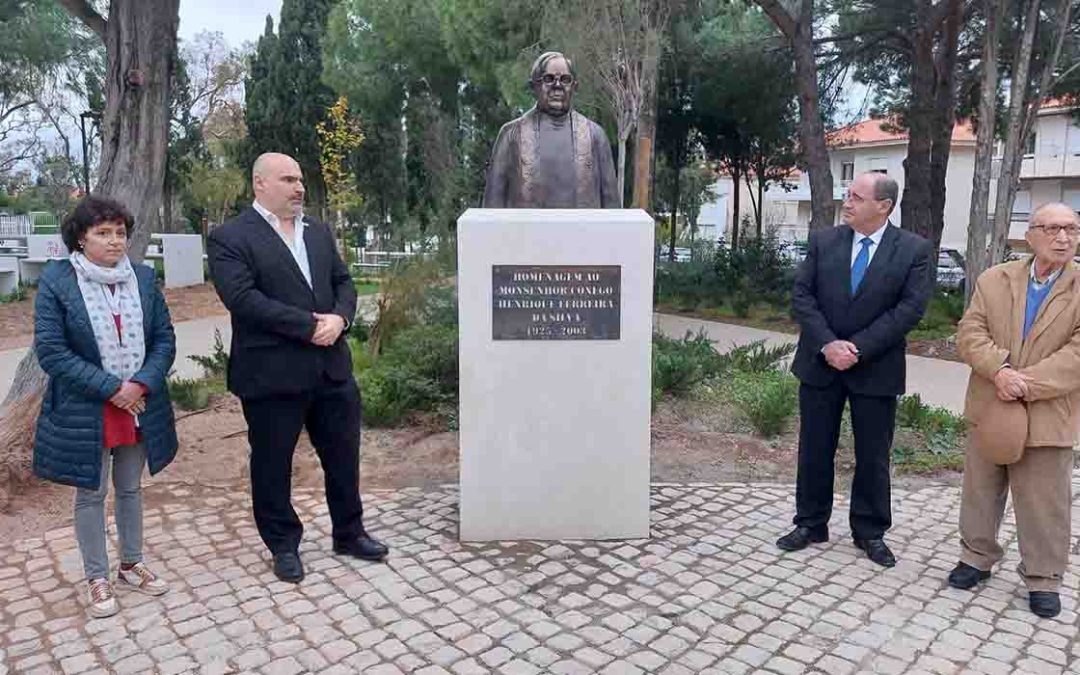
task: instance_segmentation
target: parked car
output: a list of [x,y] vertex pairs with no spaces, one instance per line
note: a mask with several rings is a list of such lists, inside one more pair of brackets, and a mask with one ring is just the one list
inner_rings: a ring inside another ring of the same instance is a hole
[[808,252],[808,244],[805,242],[788,242],[781,244],[780,250],[783,257],[792,263],[797,264],[802,262],[805,258]]
[[936,281],[939,288],[951,290],[963,290],[965,281],[964,262],[960,253],[954,249],[946,248],[939,249]]
[[[675,262],[689,262],[692,257],[690,248],[680,247],[675,247]],[[660,246],[658,257],[659,261],[669,261],[671,249],[670,245]]]

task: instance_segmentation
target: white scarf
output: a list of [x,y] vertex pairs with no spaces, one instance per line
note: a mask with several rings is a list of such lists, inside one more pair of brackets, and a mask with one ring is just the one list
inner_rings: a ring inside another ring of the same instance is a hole
[[[124,381],[128,380],[142,368],[145,357],[145,346],[143,330],[143,315],[137,280],[133,267],[126,255],[112,268],[98,266],[90,261],[81,252],[74,252],[69,256],[76,273],[79,287],[92,327],[104,370]],[[123,339],[119,339],[114,318],[115,313],[121,316]],[[109,285],[115,288],[110,292]]]

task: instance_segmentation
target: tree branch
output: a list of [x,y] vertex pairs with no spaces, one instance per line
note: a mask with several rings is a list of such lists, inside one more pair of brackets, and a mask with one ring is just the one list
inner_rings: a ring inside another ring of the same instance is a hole
[[93,7],[88,0],[58,0],[59,4],[65,8],[71,15],[78,19],[91,30],[103,41],[106,39],[106,34],[107,22]]
[[794,40],[797,28],[797,24],[795,20],[781,4],[778,0],[755,0],[758,5],[769,17],[781,32],[790,40]]

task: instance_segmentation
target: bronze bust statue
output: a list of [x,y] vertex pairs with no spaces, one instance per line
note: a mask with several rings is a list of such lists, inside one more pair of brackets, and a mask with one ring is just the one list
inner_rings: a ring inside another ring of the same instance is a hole
[[545,52],[534,62],[529,83],[537,104],[522,116],[505,124],[500,131],[489,162],[483,204],[484,208],[621,208],[610,145],[602,127],[572,109],[571,101],[578,85],[570,60],[558,52]]

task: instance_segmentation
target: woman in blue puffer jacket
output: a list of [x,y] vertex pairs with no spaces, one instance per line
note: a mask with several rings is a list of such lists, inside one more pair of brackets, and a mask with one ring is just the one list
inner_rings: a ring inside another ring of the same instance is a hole
[[42,478],[76,487],[74,514],[76,534],[88,583],[88,612],[95,617],[114,615],[119,609],[110,578],[106,544],[105,505],[111,467],[120,555],[116,584],[155,596],[167,592],[167,586],[142,560],[141,476],[145,464],[153,475],[170,463],[178,449],[174,418],[165,380],[175,358],[175,335],[163,296],[156,286],[153,268],[131,264],[126,251],[134,220],[127,209],[113,200],[88,195],[63,222],[61,234],[71,256],[66,260],[50,262],[42,273],[35,302],[35,353],[49,379],[37,425],[33,461],[35,473]]

